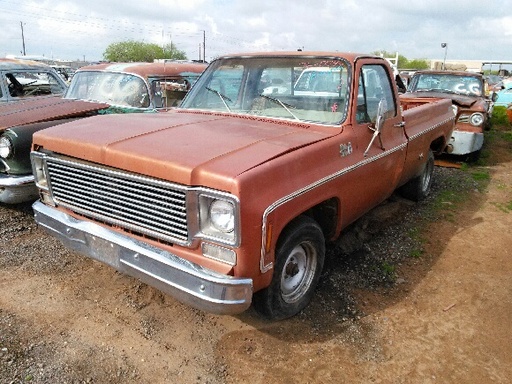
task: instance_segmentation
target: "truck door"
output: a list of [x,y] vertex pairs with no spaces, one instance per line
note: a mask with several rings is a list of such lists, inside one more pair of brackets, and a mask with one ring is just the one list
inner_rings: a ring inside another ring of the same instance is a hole
[[358,90],[356,104],[352,109],[352,117],[354,132],[357,139],[357,155],[360,161],[365,164],[363,177],[368,181],[364,187],[365,193],[361,198],[365,200],[360,204],[367,204],[376,203],[379,198],[386,197],[393,193],[400,178],[406,155],[406,147],[407,141],[403,127],[401,114],[398,108],[399,104],[395,84],[385,63],[365,62],[361,59],[362,65],[357,65],[355,84]]

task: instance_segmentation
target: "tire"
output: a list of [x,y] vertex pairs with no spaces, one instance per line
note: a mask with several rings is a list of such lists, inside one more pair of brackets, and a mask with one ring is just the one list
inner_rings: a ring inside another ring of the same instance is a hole
[[401,187],[400,192],[403,196],[411,200],[415,201],[419,201],[425,199],[429,195],[431,187],[434,167],[434,157],[433,152],[429,150],[428,158],[420,175],[412,179],[403,186]]
[[253,300],[254,308],[263,316],[272,320],[281,320],[296,315],[308,305],[313,295],[323,267],[325,256],[325,238],[319,225],[312,219],[306,216],[299,216],[284,229],[277,243],[273,276],[270,286],[260,291],[255,293]]

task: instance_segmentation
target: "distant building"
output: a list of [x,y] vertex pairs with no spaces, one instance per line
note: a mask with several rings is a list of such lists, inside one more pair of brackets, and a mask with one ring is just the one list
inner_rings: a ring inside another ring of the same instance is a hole
[[[444,69],[449,70],[458,70],[472,72],[494,71],[503,72],[504,74],[512,69],[512,61],[484,60],[446,60],[444,63]],[[443,70],[443,60],[436,59],[430,61],[430,69],[435,70]]]

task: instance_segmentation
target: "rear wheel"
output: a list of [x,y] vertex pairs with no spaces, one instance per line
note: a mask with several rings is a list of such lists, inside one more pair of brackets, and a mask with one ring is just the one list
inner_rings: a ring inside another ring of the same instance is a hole
[[433,152],[429,149],[428,157],[427,161],[420,175],[412,179],[408,182],[400,189],[400,193],[405,197],[412,200],[417,201],[423,200],[427,197],[430,192],[432,182],[432,178],[434,167],[434,157]]
[[277,244],[273,277],[270,286],[254,294],[254,307],[261,314],[270,319],[277,320],[287,318],[296,314],[306,307],[312,297],[324,263],[325,253],[325,240],[321,228],[312,218],[301,216],[295,220],[283,231]]

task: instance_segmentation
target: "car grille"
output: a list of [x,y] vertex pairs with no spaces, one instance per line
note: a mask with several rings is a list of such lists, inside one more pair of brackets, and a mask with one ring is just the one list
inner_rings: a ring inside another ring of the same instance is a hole
[[182,186],[113,169],[96,165],[59,158],[48,157],[46,161],[51,192],[55,203],[82,215],[144,235],[170,242],[186,243],[189,238],[188,234],[186,202],[187,190]]
[[460,115],[458,119],[458,122],[461,123],[469,123],[470,121],[470,115],[466,115],[468,114],[464,115]]

